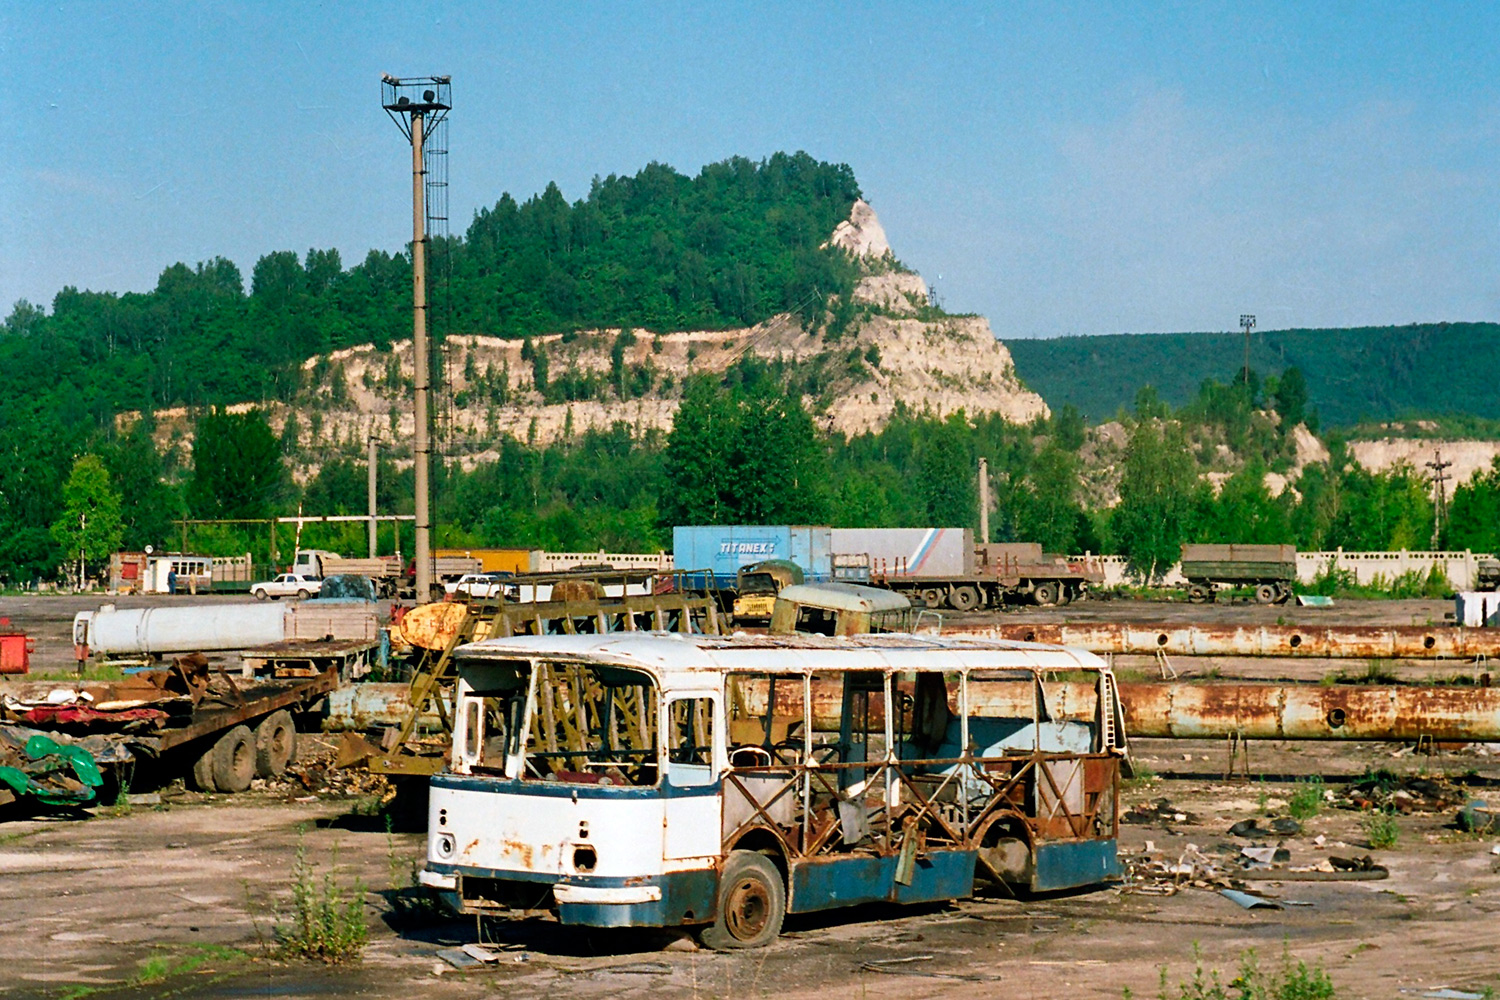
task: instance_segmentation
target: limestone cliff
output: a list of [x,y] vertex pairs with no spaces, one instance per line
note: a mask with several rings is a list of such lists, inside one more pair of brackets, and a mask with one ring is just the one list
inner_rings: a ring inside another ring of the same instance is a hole
[[[839,334],[832,334],[835,302],[815,333],[789,313],[745,329],[659,333],[606,329],[535,337],[528,343],[482,335],[452,335],[446,339],[434,385],[445,386],[434,409],[441,449],[467,466],[493,456],[499,434],[540,444],[586,429],[624,423],[636,433],[670,429],[684,379],[694,373],[719,373],[747,354],[782,362],[809,390],[803,399],[822,427],[852,435],[881,428],[900,400],[909,409],[943,415],[962,409],[972,415],[995,413],[1020,424],[1048,414],[1044,401],[1020,383],[1009,353],[981,316],[951,316],[931,307],[922,277],[898,265],[874,209],[860,199],[829,239],[856,259],[861,272]],[[410,398],[411,344],[408,339],[381,353],[365,345],[309,359],[303,365],[306,387],[292,408],[275,402],[266,407],[278,431],[294,408],[309,465],[297,471],[301,479],[332,453],[359,453],[370,432],[386,440],[409,441],[413,425]],[[529,352],[545,352],[550,382],[567,381],[587,387],[570,401],[548,401],[535,385]],[[180,410],[158,413],[163,441],[184,442],[188,426]]]

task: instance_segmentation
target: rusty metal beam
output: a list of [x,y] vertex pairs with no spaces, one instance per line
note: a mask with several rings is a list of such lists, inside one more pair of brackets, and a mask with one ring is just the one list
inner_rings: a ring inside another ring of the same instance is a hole
[[1500,656],[1500,629],[1471,629],[1448,626],[1321,626],[1265,625],[1229,626],[1152,623],[1076,623],[986,624],[955,623],[943,625],[943,634],[1053,643],[1096,652],[1134,655],[1229,656],[1336,658],[1455,659]]

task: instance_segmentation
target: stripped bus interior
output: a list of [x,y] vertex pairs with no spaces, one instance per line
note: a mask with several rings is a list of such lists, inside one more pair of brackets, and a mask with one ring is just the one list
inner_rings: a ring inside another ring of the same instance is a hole
[[[427,884],[455,889],[469,911],[553,909],[564,923],[611,925],[709,924],[727,946],[757,943],[782,912],[805,912],[872,901],[919,902],[970,896],[980,883],[1033,892],[1094,884],[1120,876],[1115,844],[1123,728],[1113,677],[1097,657],[1058,647],[909,636],[678,636],[640,635],[498,639],[462,649],[455,740],[449,773],[434,776]],[[748,878],[749,904],[724,882]]]

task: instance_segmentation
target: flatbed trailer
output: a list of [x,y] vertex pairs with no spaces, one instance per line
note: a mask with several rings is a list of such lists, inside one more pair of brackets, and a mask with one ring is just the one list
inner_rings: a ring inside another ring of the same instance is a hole
[[1045,553],[1037,543],[992,543],[976,545],[972,562],[963,574],[917,575],[872,571],[869,582],[906,595],[915,607],[940,608],[968,611],[1026,600],[1042,606],[1065,604],[1084,597],[1091,586],[1103,582],[1102,570],[1085,560],[1070,560],[1060,555]]
[[1188,598],[1194,602],[1213,602],[1220,591],[1252,587],[1255,601],[1261,604],[1283,603],[1290,598],[1297,577],[1296,550],[1293,545],[1271,544],[1183,544],[1181,550],[1181,573],[1188,582]]

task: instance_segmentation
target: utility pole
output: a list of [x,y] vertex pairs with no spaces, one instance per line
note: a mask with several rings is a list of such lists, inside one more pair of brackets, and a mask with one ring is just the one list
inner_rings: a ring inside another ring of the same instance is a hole
[[379,439],[372,432],[367,438],[368,486],[368,554],[371,559],[376,558],[378,554],[377,521],[377,468]]
[[1244,358],[1243,379],[1248,395],[1250,387],[1250,357],[1251,331],[1256,325],[1256,317],[1252,314],[1240,314],[1239,321],[1244,333]]
[[1432,471],[1432,477],[1437,489],[1437,506],[1432,543],[1433,549],[1437,549],[1441,532],[1446,519],[1446,491],[1445,486],[1447,478],[1446,470],[1452,466],[1452,462],[1443,460],[1439,449],[1435,449],[1433,460],[1425,463],[1426,467]]
[[980,540],[982,544],[986,544],[990,541],[989,522],[989,484],[987,458],[980,457],[978,474],[979,496]]
[[414,439],[415,517],[415,590],[419,603],[432,599],[433,563],[431,556],[430,471],[431,431],[430,400],[430,363],[427,328],[426,261],[426,176],[424,156],[425,136],[445,118],[451,107],[450,76],[398,79],[387,74],[382,77],[382,105],[411,143],[412,159],[413,234],[412,242],[414,399],[415,430]]

